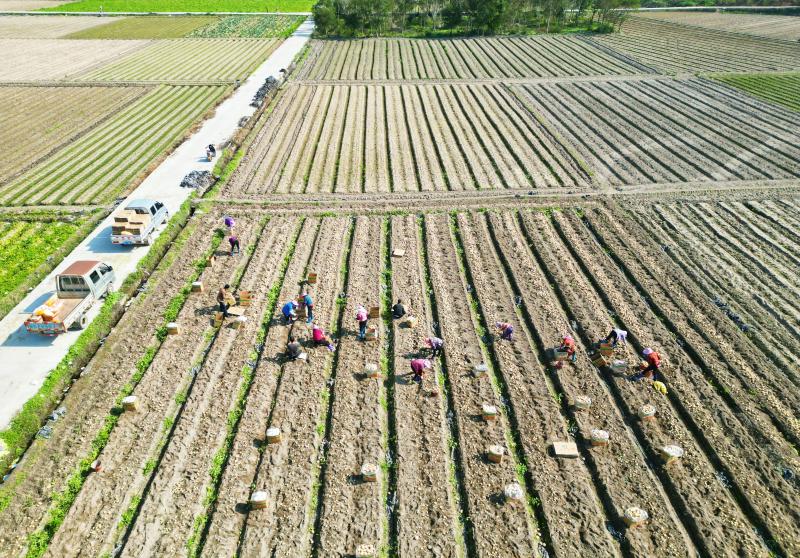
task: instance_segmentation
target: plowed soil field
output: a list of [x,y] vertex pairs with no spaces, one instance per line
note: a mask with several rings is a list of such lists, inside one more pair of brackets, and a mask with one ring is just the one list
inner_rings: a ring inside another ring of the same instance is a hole
[[[66,35],[86,30],[113,22],[118,21],[118,18],[79,16],[23,16],[0,16],[0,37],[11,39],[35,39],[60,38]],[[9,0],[1,0],[0,5],[0,10],[5,11]]]
[[697,11],[689,12],[670,11],[668,12],[644,12],[637,14],[637,17],[701,27],[778,39],[793,40],[800,40],[800,17],[781,15],[771,15],[716,12],[701,12]]
[[[351,555],[363,544],[382,552],[439,556],[596,555],[600,556],[793,555],[799,551],[796,444],[800,435],[795,370],[798,364],[796,278],[800,217],[797,201],[733,199],[723,202],[596,203],[546,212],[532,210],[414,214],[402,216],[290,217],[229,208],[244,250],[234,257],[216,248],[221,212],[194,217],[174,248],[62,402],[69,412],[55,424],[51,440],[38,440],[0,491],[1,546],[10,556],[26,551],[51,556],[118,555]],[[314,345],[305,319],[287,326],[279,308],[305,291],[314,297],[314,321],[330,334],[336,350]],[[212,325],[215,291],[225,282],[253,296],[243,321]],[[613,351],[620,368],[592,364],[588,350],[614,326],[629,330],[628,342]],[[432,334],[444,339],[444,350],[420,388],[410,377],[410,359],[428,357],[423,338]],[[632,379],[644,347],[655,347],[666,360],[657,377],[668,386],[663,396],[649,379]],[[378,339],[359,341],[354,315],[358,305],[377,308],[378,317],[368,320]],[[548,356],[566,332],[575,337],[578,357],[557,367]],[[162,311],[177,304],[179,335],[164,335]],[[413,326],[391,317],[390,306],[399,297],[417,321]],[[550,446],[557,441],[575,441],[578,459],[555,457]],[[623,517],[632,505],[648,512],[644,527],[628,527]],[[284,355],[288,337],[299,339],[307,358],[293,362]],[[115,411],[124,393],[139,397],[137,411]],[[661,451],[667,445],[679,445],[684,455],[668,465]],[[493,326],[501,320],[516,328],[510,340],[501,339]],[[523,500],[515,504],[502,494],[512,483],[520,486]],[[594,428],[610,433],[607,447],[590,443]],[[645,404],[656,406],[655,420],[643,421],[638,413]],[[490,444],[504,449],[500,464],[486,458]],[[363,464],[377,467],[375,483],[362,478]],[[250,497],[265,491],[266,508],[250,506]],[[481,418],[484,404],[500,410],[494,421]],[[100,473],[87,470],[89,457],[103,464]],[[280,428],[280,439],[266,440],[269,427]],[[588,410],[575,405],[582,395],[592,399]],[[203,281],[203,292],[188,292],[193,280]],[[782,226],[781,236],[766,234],[769,224]],[[730,238],[744,226],[746,243]],[[378,378],[367,377],[370,365],[376,365]]]

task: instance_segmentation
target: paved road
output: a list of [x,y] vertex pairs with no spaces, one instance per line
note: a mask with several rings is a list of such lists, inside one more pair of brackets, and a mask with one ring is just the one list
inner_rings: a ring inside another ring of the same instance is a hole
[[[110,235],[112,217],[108,217],[38,286],[0,322],[0,430],[5,429],[13,417],[27,400],[35,394],[48,374],[64,356],[73,342],[77,339],[79,332],[69,332],[55,338],[47,338],[28,334],[22,325],[26,316],[51,295],[55,287],[54,276],[74,261],[83,259],[102,260],[115,268],[117,287],[135,269],[138,262],[146,253],[147,247],[122,248],[111,244]],[[279,71],[288,66],[309,39],[313,29],[312,20],[307,20],[225,101],[218,107],[214,116],[205,122],[200,130],[178,147],[127,199],[147,198],[161,200],[173,214],[190,194],[190,190],[178,187],[181,180],[191,170],[212,170],[214,163],[205,161],[205,146],[211,143],[220,144],[232,136],[242,117],[251,115],[255,110],[248,104],[268,76],[279,77]],[[100,309],[97,303],[88,316],[92,319]]]

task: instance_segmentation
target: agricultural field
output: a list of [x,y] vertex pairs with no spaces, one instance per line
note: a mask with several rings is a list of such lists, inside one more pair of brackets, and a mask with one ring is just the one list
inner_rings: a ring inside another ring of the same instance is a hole
[[195,30],[187,36],[198,38],[258,38],[287,37],[304,21],[305,17],[301,16],[276,15],[260,16],[233,15],[221,18],[206,26]]
[[[69,34],[84,31],[97,26],[103,26],[109,22],[116,21],[118,18],[104,18],[85,16],[0,16],[0,37],[8,39],[36,39],[59,38]],[[3,10],[4,2],[0,1],[0,11]]]
[[669,22],[725,31],[741,33],[764,37],[794,41],[800,40],[800,17],[794,16],[716,12],[705,12],[693,11],[689,12],[670,11],[666,12],[638,12],[636,17]]
[[[230,89],[226,86],[175,86],[163,85],[151,89],[144,95],[29,170],[9,182],[0,185],[0,205],[48,205],[53,204],[84,205],[107,204],[130,188],[131,183],[150,165],[182,140],[188,129],[214,106]],[[109,142],[110,138],[125,140]]]
[[[209,82],[232,81],[245,78],[280,44],[279,40],[233,39],[173,39],[154,42],[130,55],[81,75],[78,79],[88,81],[158,81],[171,82],[180,81]],[[107,44],[106,40],[95,44]]]
[[800,113],[800,73],[788,73],[784,74],[740,74],[716,75],[712,78],[742,90],[750,94],[763,99],[786,107]]
[[59,80],[69,79],[77,74],[113,61],[146,46],[148,41],[114,40],[105,41],[44,39],[37,40],[0,38],[0,50],[4,55],[4,62],[0,67],[0,82],[13,82]]
[[709,80],[695,78],[686,80],[642,80],[619,82],[567,83],[512,85],[511,90],[537,114],[542,115],[576,150],[591,168],[598,183],[614,185],[679,182],[702,182],[800,178],[800,151],[796,139],[800,133],[800,119],[797,114],[779,107],[766,105]]
[[[646,201],[620,204],[587,202],[579,208],[470,211],[386,216],[284,216],[230,207],[244,251],[235,257],[221,251],[220,210],[196,217],[63,400],[69,412],[54,427],[50,440],[37,439],[10,479],[0,489],[0,545],[12,555],[99,555],[117,549],[118,555],[349,555],[361,544],[403,555],[529,556],[546,551],[551,555],[792,555],[800,551],[796,498],[797,386],[786,361],[800,361],[800,345],[787,343],[773,314],[789,318],[798,303],[789,294],[798,288],[788,266],[796,259],[800,208],[795,197],[757,200],[732,196],[728,201]],[[628,344],[615,349],[631,371],[643,347],[656,347],[668,362],[660,373],[669,393],[590,362],[586,350],[613,326],[629,330]],[[337,350],[311,346],[307,324],[283,325],[279,306],[306,289],[315,297],[315,320],[335,337]],[[226,281],[254,297],[239,327],[211,325],[216,289]],[[445,339],[444,351],[420,389],[409,377],[409,359],[423,353],[424,338],[433,333]],[[377,341],[358,342],[353,317],[357,304],[380,307]],[[556,369],[545,356],[566,331],[576,336],[578,360]],[[710,296],[722,283],[758,279],[756,292],[734,289],[724,305]],[[554,458],[548,446],[555,440],[576,441],[580,460]],[[389,307],[399,297],[419,321],[411,328],[390,318]],[[645,528],[626,529],[622,517],[631,505],[649,512]],[[288,336],[298,336],[309,358],[290,362],[282,356]],[[670,443],[684,449],[680,462],[666,465],[659,452]],[[495,321],[510,321],[516,330],[510,341],[493,334]],[[140,398],[136,412],[114,412],[123,395]],[[523,500],[515,505],[502,497],[505,485],[520,485]],[[365,462],[378,467],[377,482],[361,482],[359,471]],[[600,428],[610,433],[607,447],[591,446],[591,431]],[[489,462],[484,454],[492,443],[506,449],[501,463]],[[750,231],[746,245],[724,239],[744,225]],[[637,413],[645,403],[656,406],[656,420],[642,422]],[[767,233],[764,218],[788,227],[779,239]],[[714,267],[687,263],[707,252],[720,260]],[[266,509],[247,506],[254,491],[266,492]],[[495,421],[480,418],[485,403],[501,410]],[[573,404],[580,395],[591,397],[591,408],[579,411]],[[166,320],[180,324],[180,335],[165,335]],[[723,260],[738,250],[741,264],[726,268]],[[378,364],[379,380],[363,373],[368,363]],[[269,427],[280,427],[280,440],[265,441]],[[769,262],[775,276],[766,278],[756,262]],[[204,292],[188,292],[195,279],[204,282]],[[474,376],[474,365],[486,364],[486,376]],[[103,464],[101,473],[88,471],[95,458]],[[318,280],[309,287],[302,281],[312,271]]]
[[[75,32],[65,37],[69,39],[158,39],[181,38],[186,36],[198,29],[216,22],[218,18],[211,16],[183,16],[179,17],[159,16],[148,16],[146,17],[137,17],[115,18],[106,24]],[[43,16],[36,16],[43,19]]]
[[514,102],[512,95],[501,85],[471,86],[457,85],[298,86],[285,95],[275,107],[230,184],[228,195],[260,196],[266,193],[440,191],[474,189],[548,187],[575,184],[589,177],[568,151],[541,125]]
[[0,304],[21,284],[27,280],[29,274],[45,262],[50,254],[72,237],[81,224],[81,219],[72,217],[52,220],[11,218],[7,215],[0,215],[0,276]]
[[622,25],[622,32],[597,36],[587,40],[613,49],[659,71],[669,73],[699,73],[788,71],[800,69],[800,44],[766,38],[693,27],[654,20],[633,17]]
[[0,106],[15,107],[14,111],[4,115],[0,132],[0,142],[4,147],[0,152],[0,185],[7,183],[10,179],[81,136],[111,117],[116,112],[138,99],[147,89],[140,87],[0,87]]
[[25,11],[35,11],[43,9],[54,8],[63,5],[70,0],[0,0],[0,11],[8,11],[12,12]]
[[58,2],[57,7],[42,6],[44,11],[99,12],[101,8],[107,12],[201,12],[205,13],[222,12],[295,12],[310,13],[314,2],[310,0],[78,0],[73,2]]
[[358,80],[461,79],[465,80],[482,79],[570,76],[622,75],[653,72],[651,70],[604,49],[599,48],[578,37],[542,35],[531,37],[447,39],[432,40],[420,39],[370,39],[345,41],[321,40],[312,43],[308,59],[297,76],[301,80]]

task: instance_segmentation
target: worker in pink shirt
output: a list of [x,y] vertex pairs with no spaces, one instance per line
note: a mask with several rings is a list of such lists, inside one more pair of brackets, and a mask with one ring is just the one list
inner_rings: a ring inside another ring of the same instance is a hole
[[417,383],[419,387],[419,391],[421,391],[423,387],[423,377],[426,370],[432,369],[432,364],[430,360],[418,358],[419,359],[413,359],[410,364],[413,376],[412,380]]
[[325,332],[320,326],[315,324],[312,328],[312,337],[315,345],[326,345],[329,351],[334,351],[334,346],[332,340],[327,336]]
[[358,336],[359,340],[365,341],[367,328],[368,320],[368,313],[366,309],[363,305],[358,305],[356,312],[356,319],[358,323],[359,327],[359,332]]

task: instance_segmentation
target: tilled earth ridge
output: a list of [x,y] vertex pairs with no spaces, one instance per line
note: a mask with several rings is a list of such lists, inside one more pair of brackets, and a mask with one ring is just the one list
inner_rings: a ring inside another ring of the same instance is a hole
[[[281,358],[268,367],[281,378],[271,401],[270,424],[281,428],[282,442],[274,448],[267,446],[262,460],[253,472],[253,482],[256,490],[265,490],[268,496],[267,510],[251,510],[247,515],[241,550],[242,555],[273,554],[281,556],[304,555],[310,550],[315,510],[309,508],[316,495],[320,453],[325,443],[323,430],[319,429],[319,421],[327,409],[326,393],[334,355],[324,347],[312,347],[306,344],[307,362],[284,363]],[[299,294],[293,277],[303,278],[306,271],[317,273],[317,282],[313,290],[315,306],[315,319],[329,333],[338,321],[337,297],[343,288],[339,272],[348,246],[348,218],[327,218],[322,221],[311,257],[306,255],[285,282],[286,299]],[[311,331],[304,323],[291,328],[306,343]],[[285,345],[278,350],[283,354]]]
[[547,374],[540,363],[536,345],[517,313],[511,310],[516,303],[514,291],[504,277],[501,264],[496,258],[483,218],[479,216],[460,214],[458,221],[474,283],[472,287],[480,301],[482,311],[489,323],[498,319],[511,323],[519,334],[510,341],[496,341],[492,343],[510,399],[504,406],[513,408],[524,450],[524,454],[546,521],[546,527],[555,551],[567,555],[618,555],[620,549],[607,530],[605,523],[609,519],[604,515],[591,475],[582,459],[554,459],[549,454],[549,446],[554,442],[572,439],[569,430],[570,415],[565,415],[551,395]]
[[[162,444],[167,443],[170,433],[163,423],[165,417],[174,417],[179,408],[175,395],[186,390],[191,378],[186,362],[195,362],[204,347],[203,333],[215,303],[214,272],[226,269],[223,263],[219,268],[207,267],[200,279],[206,288],[201,294],[193,294],[184,306],[177,319],[181,329],[181,336],[168,336],[145,376],[132,393],[140,399],[140,407],[133,416],[121,418],[99,458],[103,466],[102,474],[88,476],[83,488],[48,550],[52,556],[73,556],[108,552],[114,547],[120,534],[119,520],[135,498],[139,498],[151,474],[144,471],[149,460],[155,463]],[[253,242],[258,232],[254,224],[245,219],[237,225],[244,231],[239,233],[243,245]],[[231,281],[233,272],[231,267],[227,280]],[[219,259],[227,258],[220,253]]]
[[490,404],[500,407],[500,402],[488,377],[475,378],[472,373],[473,367],[482,363],[484,359],[470,315],[470,309],[446,215],[432,215],[425,218],[425,227],[429,268],[437,310],[441,336],[445,341],[444,362],[454,405],[453,411],[458,430],[458,443],[462,459],[463,481],[467,492],[467,519],[472,526],[475,549],[479,555],[488,556],[500,553],[516,556],[530,555],[534,551],[533,534],[529,532],[529,519],[526,505],[503,505],[502,496],[504,486],[517,481],[512,455],[499,464],[491,463],[486,456],[487,447],[496,444],[506,447],[505,434],[509,427],[503,415],[491,424],[475,419],[483,404]]
[[[588,413],[575,413],[576,441],[580,444],[590,444],[592,429],[601,429],[609,432],[609,444],[605,447],[592,447],[585,455],[596,476],[602,479],[602,496],[614,535],[620,538],[624,551],[646,556],[657,552],[672,556],[686,556],[691,554],[683,538],[674,535],[682,530],[668,510],[664,508],[659,484],[643,457],[640,445],[620,411],[614,404],[612,394],[587,355],[585,339],[572,329],[569,318],[550,289],[548,278],[537,262],[535,256],[526,245],[522,232],[511,214],[490,215],[490,223],[498,240],[499,246],[521,284],[523,303],[528,310],[545,347],[558,347],[563,333],[572,331],[578,347],[576,364],[565,365],[557,374],[557,382],[561,392],[570,402],[580,395],[590,396],[592,405]],[[646,509],[652,518],[647,530],[625,530],[621,520],[625,510],[632,505]],[[535,294],[539,296],[529,302],[529,297]]]
[[[728,392],[719,392],[706,375],[707,371],[717,369],[707,367],[715,361],[703,346],[703,340],[692,340],[687,349],[700,350],[702,361],[683,351],[672,333],[668,333],[656,324],[655,330],[664,331],[662,339],[656,339],[655,347],[667,348],[670,369],[662,372],[675,395],[670,401],[685,408],[694,425],[696,435],[704,439],[711,459],[715,460],[719,481],[731,489],[732,493],[751,520],[763,525],[769,525],[774,534],[786,529],[776,519],[784,514],[793,514],[793,490],[775,491],[772,487],[792,484],[791,477],[784,478],[782,471],[794,468],[794,459],[783,454],[782,448],[764,440],[763,433],[752,421],[733,411],[722,401],[710,406],[708,401],[717,401]],[[644,306],[650,311],[659,311],[653,304],[659,299],[643,300],[634,287],[625,281],[620,286],[631,290],[630,301]],[[620,254],[619,247],[612,243],[613,254]],[[608,242],[610,237],[604,237],[604,242]]]
[[[402,300],[408,314],[417,318],[418,322],[414,328],[404,326],[401,320],[393,320],[394,376],[387,379],[394,384],[397,437],[397,504],[399,551],[401,555],[417,556],[452,557],[462,555],[464,548],[456,543],[456,534],[461,532],[455,498],[448,477],[451,460],[448,445],[449,435],[446,422],[446,406],[441,398],[425,398],[410,379],[410,359],[423,356],[424,339],[433,332],[431,310],[426,302],[424,277],[418,239],[417,220],[415,216],[391,218],[391,250],[405,250],[403,257],[392,257],[392,289],[393,301]],[[428,378],[428,387],[435,382],[436,378]]]
[[0,546],[13,555],[24,549],[26,535],[34,531],[44,520],[52,495],[62,490],[67,479],[83,457],[88,453],[96,432],[100,429],[120,390],[136,372],[136,363],[142,356],[144,346],[153,342],[156,328],[163,325],[162,311],[178,286],[183,285],[198,254],[207,249],[209,242],[204,223],[211,217],[203,217],[185,243],[184,248],[167,268],[159,268],[150,278],[146,285],[146,294],[138,296],[86,368],[84,375],[73,384],[62,403],[67,409],[67,414],[58,421],[49,440],[36,439],[17,468],[14,479],[3,489],[13,493],[10,503],[0,514]]
[[[331,391],[331,425],[328,435],[330,444],[322,489],[320,551],[324,555],[344,556],[355,552],[357,545],[364,543],[380,548],[387,542],[383,538],[386,507],[383,495],[389,480],[380,466],[386,461],[385,440],[388,436],[385,410],[382,404],[387,395],[381,380],[365,378],[365,366],[369,363],[381,366],[382,345],[386,342],[385,328],[380,318],[370,321],[370,327],[375,327],[379,338],[374,341],[360,341],[357,337],[358,328],[355,319],[357,307],[362,304],[367,308],[380,306],[381,246],[381,219],[361,217],[356,220],[350,257],[346,304],[344,311],[335,381]],[[366,463],[379,467],[377,482],[364,482],[360,477],[361,466]]]
[[[653,390],[644,384],[628,382],[624,375],[615,377],[608,375],[609,383],[616,404],[625,416],[634,416],[644,404],[655,405],[658,413],[656,421],[630,423],[644,451],[646,459],[663,485],[662,497],[664,509],[672,507],[691,539],[688,545],[689,550],[717,554],[724,553],[727,547],[744,536],[745,545],[739,544],[738,550],[752,555],[762,552],[755,535],[751,534],[746,518],[740,513],[730,513],[735,504],[716,480],[713,467],[705,460],[690,431],[681,421],[680,416]],[[565,300],[581,331],[591,339],[601,339],[611,326],[602,318],[609,316],[613,325],[621,325],[613,320],[621,319],[624,326],[636,332],[652,330],[652,325],[641,322],[622,307],[606,306],[601,296],[608,296],[625,302],[616,292],[609,294],[607,290],[597,291],[583,274],[582,270],[570,256],[570,246],[581,253],[581,261],[588,266],[590,258],[583,243],[567,235],[568,246],[563,243],[544,216],[525,216],[526,228],[534,239],[551,272],[560,285]],[[664,466],[659,453],[660,447],[677,443],[687,454],[679,466]],[[637,335],[628,346],[617,348],[615,358],[631,363],[638,362],[641,338]],[[711,509],[725,510],[720,513],[710,513]]]

